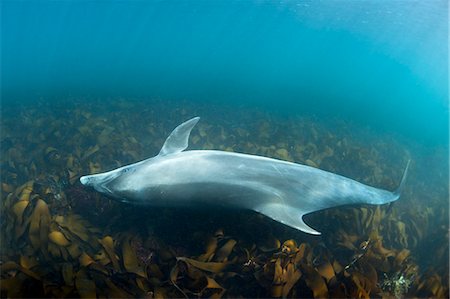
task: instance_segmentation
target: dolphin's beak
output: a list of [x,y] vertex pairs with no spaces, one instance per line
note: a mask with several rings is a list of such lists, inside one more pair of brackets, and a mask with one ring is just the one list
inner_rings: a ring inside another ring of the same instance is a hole
[[80,177],[80,181],[84,186],[91,187],[98,191],[99,192],[110,195],[113,194],[107,185],[110,182],[116,178],[120,175],[120,172],[112,171],[113,172],[99,173],[101,174],[88,175]]
[[80,180],[81,184],[86,185],[84,186],[89,186],[90,178],[90,176],[83,176],[79,178],[81,179]]

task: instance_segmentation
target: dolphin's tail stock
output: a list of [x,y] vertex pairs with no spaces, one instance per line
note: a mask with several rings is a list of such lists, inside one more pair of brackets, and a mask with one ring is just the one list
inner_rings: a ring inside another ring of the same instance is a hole
[[411,160],[408,160],[406,167],[403,174],[402,178],[398,187],[393,193],[393,194],[397,200],[400,196],[404,187],[408,171],[408,170]]

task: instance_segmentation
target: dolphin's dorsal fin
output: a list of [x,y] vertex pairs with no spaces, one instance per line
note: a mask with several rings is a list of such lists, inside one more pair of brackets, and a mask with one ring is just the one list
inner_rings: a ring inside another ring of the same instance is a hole
[[258,212],[271,218],[276,221],[310,234],[316,235],[320,235],[321,233],[308,226],[302,219],[303,215],[300,211],[281,202],[275,203],[267,203],[260,205],[254,210]]
[[165,142],[158,155],[158,156],[162,156],[176,153],[180,152],[184,150],[188,147],[188,141],[190,133],[192,129],[197,123],[201,117],[195,117],[183,123],[176,127],[168,137]]

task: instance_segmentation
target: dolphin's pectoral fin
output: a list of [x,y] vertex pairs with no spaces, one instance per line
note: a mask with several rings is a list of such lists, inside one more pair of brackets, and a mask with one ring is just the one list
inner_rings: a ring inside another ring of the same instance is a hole
[[200,118],[201,117],[195,117],[183,123],[176,127],[168,137],[158,155],[161,156],[180,152],[188,147],[188,141],[192,128],[196,125]]
[[[303,220],[303,215],[301,215],[298,220],[298,221],[294,227],[307,233],[315,235],[321,235],[321,232],[319,232],[315,230],[306,224]],[[288,225],[290,225],[289,223]]]
[[259,206],[253,210],[271,218],[276,221],[310,234],[316,235],[320,235],[321,233],[315,230],[310,227],[302,220],[303,214],[294,208],[284,204],[280,203],[268,203]]

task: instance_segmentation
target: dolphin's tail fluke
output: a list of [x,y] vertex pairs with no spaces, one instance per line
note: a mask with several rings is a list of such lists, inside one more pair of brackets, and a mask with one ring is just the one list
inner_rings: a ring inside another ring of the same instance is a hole
[[399,198],[401,194],[404,187],[408,171],[408,170],[411,160],[408,160],[407,164],[405,169],[400,183],[398,187],[393,193],[397,199],[398,198]]

